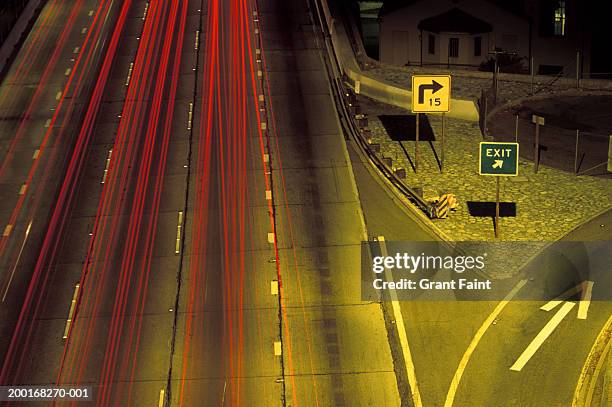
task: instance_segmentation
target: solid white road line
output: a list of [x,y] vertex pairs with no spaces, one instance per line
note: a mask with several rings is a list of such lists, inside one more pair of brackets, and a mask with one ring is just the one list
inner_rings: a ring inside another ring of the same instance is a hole
[[[418,382],[416,376],[416,371],[412,357],[407,336],[400,304],[398,300],[397,294],[394,290],[390,290],[390,294],[392,301],[392,306],[396,328],[397,328],[400,344],[409,382],[413,404],[416,407],[422,407],[422,402],[420,393],[418,387]],[[384,236],[379,236],[377,239],[381,249],[381,255],[386,257],[388,254],[385,241]],[[385,267],[385,277],[387,281],[393,281],[392,271]]]
[[503,300],[499,302],[491,314],[486,319],[473,337],[464,354],[452,379],[445,401],[444,407],[450,407],[453,405],[455,396],[459,386],[462,376],[471,357],[474,351],[487,330],[490,326],[497,318],[510,301],[511,301],[522,287],[526,284],[527,280],[520,280],[510,292],[506,296]]
[[161,389],[159,398],[158,407],[164,407],[165,403],[165,389]]
[[554,299],[548,302],[540,308],[540,309],[548,312],[555,308],[562,303],[571,296],[579,292],[581,288],[580,284],[569,289]]
[[278,295],[279,293],[279,285],[278,280],[272,280],[271,283],[271,295]]
[[18,265],[24,249],[31,228],[32,222],[33,221],[30,221],[26,230],[24,238],[14,266],[13,267],[11,271],[7,285],[3,294],[2,301],[0,302],[4,302],[16,271]]
[[112,149],[110,149],[107,156],[106,165],[104,170],[103,175],[101,182],[101,184],[104,184],[106,180],[109,168],[110,163],[112,156]]
[[179,254],[180,252],[181,234],[183,218],[183,212],[179,211],[178,215],[178,219],[177,232],[175,250],[175,254]]
[[588,311],[590,304],[592,296],[592,290],[594,282],[592,281],[587,281],[583,283],[583,288],[581,300],[579,302],[578,314],[577,319],[587,319]]
[[71,325],[74,317],[74,314],[76,310],[76,304],[80,287],[80,284],[76,284],[71,303],[68,316],[66,323],[64,332],[63,337],[63,339],[67,339],[69,334]]
[[547,338],[548,338],[561,322],[566,315],[570,312],[575,305],[573,302],[565,302],[559,310],[549,321],[527,347],[511,367],[510,370],[515,371],[521,371],[522,369],[541,346]]

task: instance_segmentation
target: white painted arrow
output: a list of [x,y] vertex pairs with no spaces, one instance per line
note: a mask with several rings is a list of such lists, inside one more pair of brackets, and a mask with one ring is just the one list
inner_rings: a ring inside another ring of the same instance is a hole
[[575,305],[573,302],[565,302],[562,306],[530,343],[527,347],[510,368],[513,371],[521,371],[522,369],[541,346],[544,342],[552,333]]
[[594,283],[593,281],[585,281],[569,289],[557,297],[543,305],[540,309],[548,312],[552,310],[562,303],[571,296],[581,292],[581,298],[579,302],[578,314],[577,319],[586,319],[592,296],[592,290]]

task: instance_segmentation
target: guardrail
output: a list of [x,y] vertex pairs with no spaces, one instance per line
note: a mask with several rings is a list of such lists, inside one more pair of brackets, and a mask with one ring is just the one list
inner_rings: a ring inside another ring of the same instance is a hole
[[25,39],[29,30],[33,24],[43,6],[44,6],[45,0],[29,0],[27,4],[22,10],[18,18],[15,22],[11,30],[2,43],[0,49],[0,81],[4,77],[15,53],[21,44]]
[[397,188],[407,199],[429,216],[431,216],[432,206],[428,203],[415,191],[403,182],[383,161],[376,153],[364,137],[355,119],[356,111],[351,111],[352,89],[348,86],[344,68],[338,58],[334,43],[334,29],[336,22],[332,17],[329,6],[325,1],[317,0],[310,0],[313,12],[313,18],[318,19],[317,25],[322,31],[327,53],[327,59],[330,63],[325,64],[333,91],[334,100],[344,132],[352,138],[375,166],[393,186]]

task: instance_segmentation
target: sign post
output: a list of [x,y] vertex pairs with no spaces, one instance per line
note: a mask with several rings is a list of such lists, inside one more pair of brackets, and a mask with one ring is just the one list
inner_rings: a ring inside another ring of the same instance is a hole
[[[419,127],[420,121],[420,113],[444,113],[450,111],[450,105],[451,75],[412,75],[412,111],[416,116],[415,149],[415,172],[418,172],[419,154],[418,148],[420,131]],[[444,117],[443,119],[443,134],[444,132]]]
[[533,114],[532,117],[532,122],[536,125],[535,129],[535,133],[534,156],[534,170],[537,174],[539,167],[539,153],[540,147],[539,141],[540,125],[544,125],[545,121],[544,117]]
[[514,176],[518,175],[519,144],[510,142],[481,142],[479,152],[479,175],[496,176],[496,193],[495,216],[495,237],[498,238],[500,234],[500,177],[505,176]]
[[445,138],[445,129],[446,125],[445,120],[445,113],[442,113],[442,126],[441,147],[441,163],[440,168],[441,166],[441,172],[445,171],[444,170],[445,147],[444,136]]
[[610,135],[609,138],[609,148],[608,152],[607,169],[608,172],[612,172],[612,135]]

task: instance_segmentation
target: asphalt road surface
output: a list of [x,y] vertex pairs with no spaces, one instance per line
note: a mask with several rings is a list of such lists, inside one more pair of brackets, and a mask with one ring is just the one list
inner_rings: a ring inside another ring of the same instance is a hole
[[[573,309],[519,371],[509,368],[557,310],[543,311],[536,302],[510,302],[491,319],[498,302],[401,302],[400,307],[413,361],[405,361],[380,303],[361,300],[361,242],[382,235],[388,240],[436,240],[423,224],[388,193],[351,144],[344,141],[326,73],[321,33],[313,26],[306,1],[266,0],[123,0],[48,1],[0,88],[0,221],[0,385],[90,386],[96,406],[228,406],[397,406],[406,389],[400,370],[413,369],[424,406],[568,406],[588,351],[610,312],[609,302],[592,303],[586,319],[577,319]],[[575,239],[609,239],[609,214],[572,233]],[[9,405],[38,405],[31,401]]]
[[[258,10],[248,1],[207,1],[147,2],[134,0],[122,2],[103,1],[83,7],[70,33],[81,34],[87,22],[93,25],[100,48],[90,70],[83,70],[82,105],[71,114],[65,143],[58,146],[58,157],[53,161],[59,175],[49,172],[47,192],[39,200],[41,227],[35,239],[2,272],[15,272],[4,311],[2,384],[50,384],[91,387],[97,405],[348,405],[398,405],[398,393],[380,305],[359,300],[360,242],[366,237],[360,204],[334,109],[319,47],[305,2],[261,1]],[[19,214],[13,230],[24,236],[29,218]],[[7,249],[20,248],[19,240],[7,239]],[[53,29],[63,29],[59,19]]]

